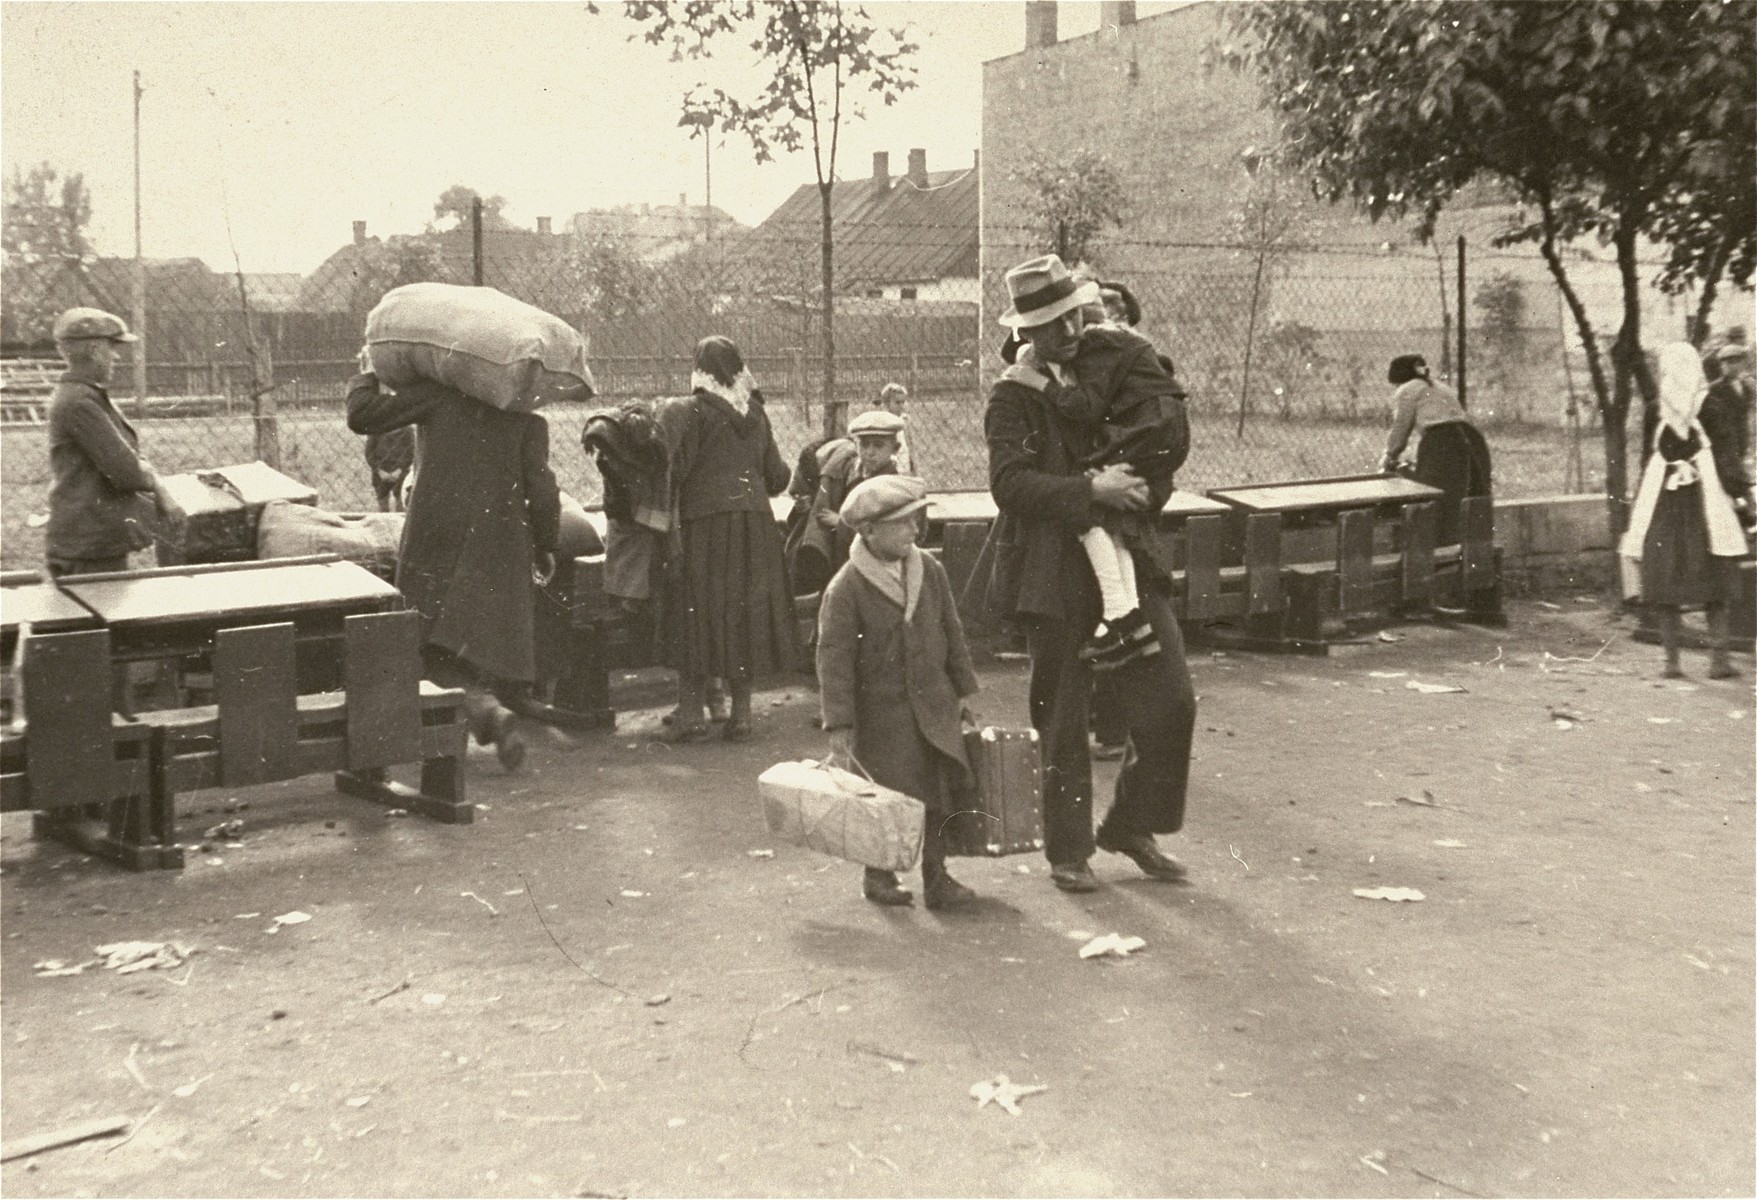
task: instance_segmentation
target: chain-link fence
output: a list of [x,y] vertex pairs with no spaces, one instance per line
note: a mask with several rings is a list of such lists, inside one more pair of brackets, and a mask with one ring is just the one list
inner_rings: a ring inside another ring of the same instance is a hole
[[[164,473],[262,458],[318,490],[322,505],[343,512],[375,504],[360,439],[346,430],[343,407],[367,312],[388,287],[423,279],[485,283],[562,316],[585,334],[602,404],[685,393],[694,343],[708,333],[725,333],[742,345],[765,392],[782,451],[789,459],[823,428],[818,229],[551,232],[545,228],[461,230],[382,239],[356,234],[308,276],[216,274],[195,259],[150,262],[146,279],[146,399],[131,399],[131,364],[119,364],[112,389],[141,434],[143,453]],[[1179,486],[1196,490],[1241,482],[1370,472],[1381,454],[1388,412],[1384,365],[1394,353],[1423,352],[1435,366],[1451,363],[1458,314],[1432,259],[1337,250],[1282,251],[1261,266],[1247,247],[1107,243],[1100,275],[1125,281],[1141,302],[1141,329],[1172,357],[1190,394],[1195,442]],[[906,386],[913,460],[934,488],[982,488],[987,480],[981,421],[985,385],[999,368],[1004,267],[1037,252],[1025,238],[1002,231],[979,256],[975,226],[898,228],[840,225],[834,328],[835,400],[855,413],[874,403],[887,382]],[[1543,279],[1526,264],[1495,287],[1514,293],[1486,328],[1470,312],[1469,400],[1493,447],[1498,495],[1528,495],[1601,488],[1603,460],[1582,364]],[[78,302],[130,313],[132,263],[107,260],[40,271],[7,307],[0,548],[7,567],[37,562],[49,479],[43,408],[56,371],[52,347],[30,342],[58,309]],[[600,486],[578,439],[588,406],[548,407],[553,463],[563,487],[590,505]],[[1497,267],[1472,267],[1485,280]]]

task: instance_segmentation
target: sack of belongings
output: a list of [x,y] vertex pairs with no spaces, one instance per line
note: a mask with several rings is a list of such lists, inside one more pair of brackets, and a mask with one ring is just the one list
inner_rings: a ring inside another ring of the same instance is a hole
[[556,316],[490,288],[423,282],[390,289],[368,315],[366,329],[367,352],[373,372],[392,389],[425,379],[447,385],[494,407],[509,411],[530,412],[552,402],[590,399],[596,389],[585,361],[585,342],[578,332]]
[[336,513],[313,507],[276,501],[264,506],[258,523],[256,557],[262,559],[292,558],[331,552],[358,564],[387,580],[394,579],[398,550],[405,518],[404,514],[375,512],[351,514]]

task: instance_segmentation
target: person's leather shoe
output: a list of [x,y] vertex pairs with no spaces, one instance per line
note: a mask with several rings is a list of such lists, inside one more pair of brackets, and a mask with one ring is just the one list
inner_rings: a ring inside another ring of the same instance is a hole
[[1056,887],[1064,891],[1074,893],[1083,893],[1097,891],[1100,885],[1085,861],[1067,864],[1051,864],[1051,878]]
[[1128,856],[1148,877],[1164,880],[1181,881],[1187,877],[1187,871],[1181,864],[1161,852],[1150,835],[1119,836],[1106,834],[1101,831],[1095,840],[1099,848]]
[[868,868],[865,873],[863,884],[863,895],[868,901],[885,906],[909,906],[913,900],[913,894],[901,886],[894,872]]
[[948,874],[942,873],[925,882],[923,900],[925,908],[933,910],[970,903],[976,899],[976,893],[970,888],[957,881]]
[[496,713],[493,721],[494,735],[493,742],[499,763],[508,772],[517,771],[525,762],[527,751],[527,744],[523,734],[518,727],[511,712],[502,710]]
[[731,742],[749,741],[753,735],[753,727],[750,719],[728,718],[724,726],[722,735],[725,740]]

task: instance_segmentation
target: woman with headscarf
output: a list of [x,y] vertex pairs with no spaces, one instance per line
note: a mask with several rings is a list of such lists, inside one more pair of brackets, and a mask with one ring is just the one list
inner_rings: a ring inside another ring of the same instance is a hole
[[1751,483],[1745,472],[1742,416],[1732,404],[1709,402],[1710,390],[1696,349],[1678,341],[1662,347],[1658,355],[1659,387],[1658,419],[1650,439],[1650,449],[1621,546],[1622,555],[1640,560],[1641,599],[1658,614],[1665,654],[1665,677],[1680,678],[1681,609],[1704,606],[1710,639],[1710,678],[1736,677],[1728,655],[1728,602],[1737,583],[1737,560],[1748,552],[1739,509],[1749,511]]
[[[1491,465],[1488,447],[1451,388],[1434,382],[1423,356],[1410,354],[1392,358],[1386,380],[1398,388],[1392,398],[1394,415],[1380,469],[1387,472],[1398,471],[1445,493],[1441,506],[1438,539],[1442,546],[1460,541],[1459,505],[1464,498],[1491,496]],[[1419,437],[1413,464],[1399,463],[1414,433]]]
[[709,679],[724,677],[731,693],[731,712],[723,733],[727,740],[746,740],[752,733],[751,689],[754,676],[792,669],[797,661],[796,630],[781,538],[768,499],[786,489],[790,475],[776,444],[763,401],[737,346],[725,336],[703,338],[696,349],[691,396],[667,403],[660,412],[672,450],[671,495],[677,518],[673,558],[661,616],[662,642],[679,677],[679,707],[667,736],[673,741],[700,741],[710,734],[704,714]]

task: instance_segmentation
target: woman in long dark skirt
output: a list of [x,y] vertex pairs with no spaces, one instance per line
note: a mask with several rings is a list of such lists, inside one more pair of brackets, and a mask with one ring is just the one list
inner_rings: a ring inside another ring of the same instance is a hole
[[708,680],[723,677],[731,694],[731,711],[723,735],[729,740],[744,740],[752,734],[751,688],[755,676],[794,669],[798,661],[797,632],[783,554],[783,541],[768,500],[785,489],[790,476],[773,436],[760,391],[756,389],[738,348],[728,337],[706,337],[697,347],[691,396],[667,404],[660,414],[672,446],[671,477],[678,532],[660,620],[669,662],[679,673],[680,706],[667,735],[673,741],[700,741],[710,734],[704,711]]
[[1419,438],[1413,462],[1406,467],[1409,477],[1443,491],[1437,539],[1442,546],[1461,541],[1460,504],[1466,498],[1492,495],[1490,456],[1484,438],[1471,422],[1453,389],[1434,382],[1423,356],[1402,354],[1391,361],[1386,379],[1399,389],[1393,395],[1394,416],[1380,468],[1396,471],[1413,435]]
[[1711,657],[1709,676],[1716,679],[1736,677],[1728,652],[1728,604],[1738,583],[1737,562],[1748,550],[1740,509],[1749,514],[1752,483],[1745,470],[1744,417],[1730,391],[1711,392],[1697,351],[1685,342],[1664,345],[1659,352],[1659,417],[1650,439],[1650,454],[1640,482],[1621,549],[1625,556],[1640,559],[1641,600],[1658,615],[1665,655],[1664,676],[1680,678],[1681,610],[1704,607],[1709,633]]

